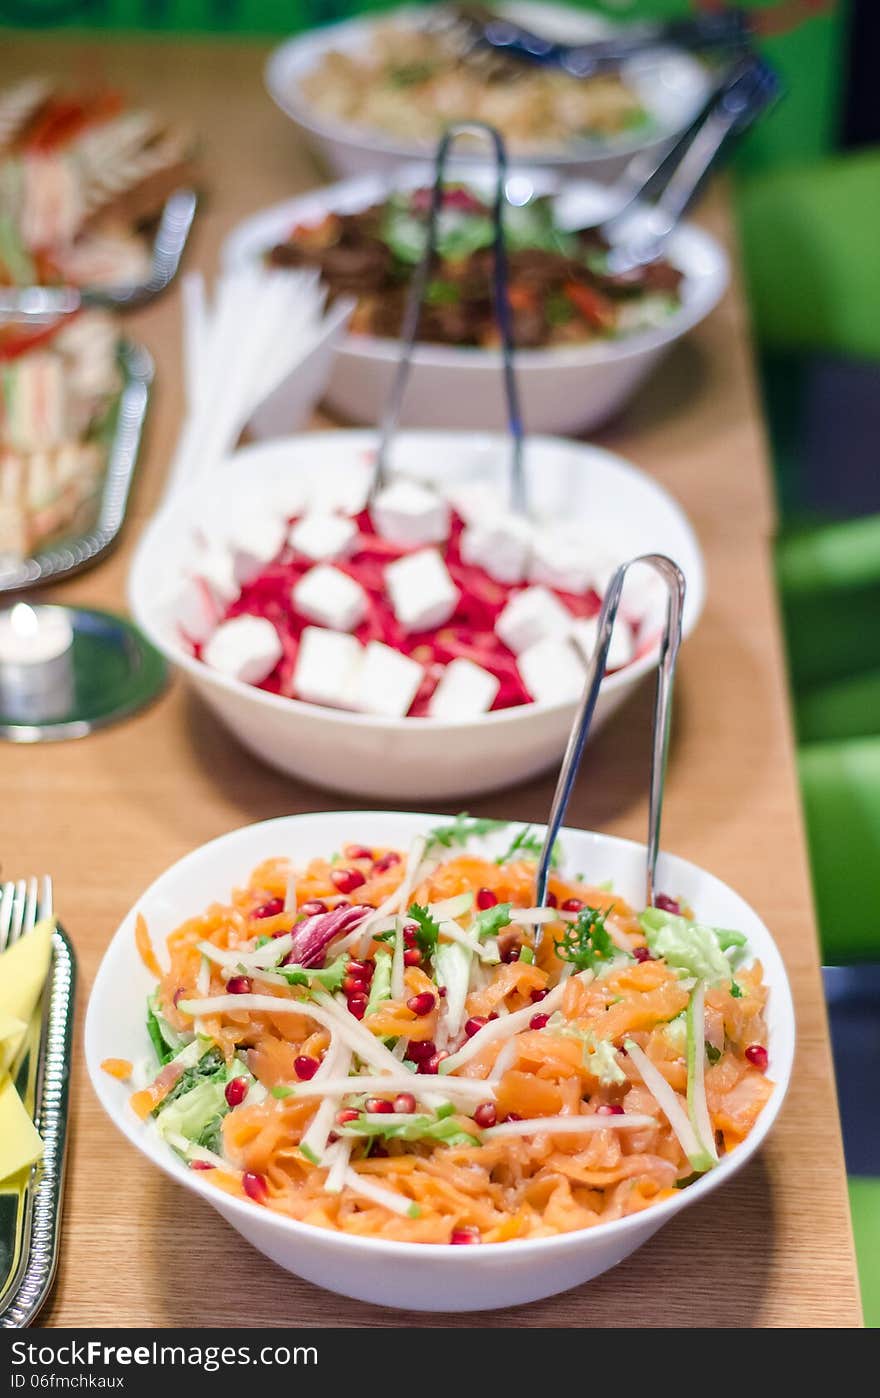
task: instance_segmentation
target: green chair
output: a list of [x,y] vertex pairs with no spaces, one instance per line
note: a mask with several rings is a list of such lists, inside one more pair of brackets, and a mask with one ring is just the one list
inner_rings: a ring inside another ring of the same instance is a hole
[[850,1200],[865,1322],[869,1328],[880,1328],[880,1179],[853,1176],[849,1181]]

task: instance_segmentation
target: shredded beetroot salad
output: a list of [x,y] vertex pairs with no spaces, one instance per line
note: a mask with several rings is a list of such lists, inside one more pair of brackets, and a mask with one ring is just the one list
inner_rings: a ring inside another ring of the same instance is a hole
[[[450,621],[435,631],[406,633],[397,621],[385,591],[384,567],[410,551],[379,537],[366,510],[356,517],[360,536],[352,555],[333,564],[362,585],[370,600],[366,619],[353,633],[360,642],[381,641],[424,665],[424,678],[408,715],[422,718],[445,665],[457,658],[467,658],[496,676],[501,684],[493,706],[495,710],[531,703],[531,698],[519,675],[515,657],[493,631],[495,620],[511,596],[526,586],[498,583],[479,567],[462,562],[459,542],[465,522],[452,512],[450,536],[445,546],[438,546],[461,598]],[[311,561],[296,556],[287,545],[277,559],[245,587],[225,613],[223,621],[245,614],[267,618],[276,628],[283,647],[282,660],[259,688],[291,697],[293,676],[301,632],[315,623],[294,611],[290,592],[299,579],[314,566]],[[599,612],[601,599],[592,591],[584,595],[556,593],[575,618],[591,618]],[[194,646],[195,654],[201,659],[202,646]]]

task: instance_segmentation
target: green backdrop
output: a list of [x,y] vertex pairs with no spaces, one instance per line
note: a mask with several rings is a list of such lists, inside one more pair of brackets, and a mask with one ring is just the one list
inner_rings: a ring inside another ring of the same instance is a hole
[[[388,8],[387,0],[0,0],[0,24],[7,26],[58,26],[88,28],[279,35],[333,20],[361,10]],[[740,159],[752,169],[773,163],[811,160],[833,148],[835,144],[848,0],[838,0],[831,13],[810,17],[789,33],[765,42],[766,53],[779,67],[789,92],[785,100],[748,140]],[[583,5],[613,18],[682,15],[697,7],[691,0],[585,0]],[[772,8],[782,0],[743,0],[748,8]],[[0,46],[14,43],[14,32],[8,27],[0,31]]]

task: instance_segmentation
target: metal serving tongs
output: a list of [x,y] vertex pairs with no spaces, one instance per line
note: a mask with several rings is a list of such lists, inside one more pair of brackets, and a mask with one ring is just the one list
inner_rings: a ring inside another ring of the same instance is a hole
[[[597,642],[592,656],[582,699],[573,724],[554,795],[537,872],[536,907],[545,905],[553,850],[577,776],[604,675],[613,627],[620,604],[627,571],[636,563],[650,564],[665,582],[669,594],[657,673],[654,708],[646,870],[646,906],[653,906],[671,713],[671,703],[676,662],[681,640],[683,610],[686,586],[682,572],[672,560],[661,554],[646,554],[619,567],[610,581],[599,617]],[[535,932],[536,946],[540,943],[541,929],[539,925]]]
[[584,78],[618,70],[626,62],[650,50],[669,46],[698,52],[729,51],[748,46],[753,33],[753,24],[748,14],[740,9],[670,21],[629,24],[610,36],[579,44],[570,44],[539,35],[507,16],[496,14],[480,4],[460,4],[454,8],[446,28],[461,41],[463,61],[500,61],[509,74],[517,62],[522,69],[530,65],[559,68],[573,77]]
[[371,498],[387,483],[390,446],[397,429],[417,336],[419,317],[435,259],[439,216],[442,209],[446,163],[452,146],[463,135],[483,135],[491,142],[495,166],[495,184],[493,210],[493,295],[496,317],[501,337],[502,366],[511,446],[510,486],[512,508],[522,514],[527,506],[523,459],[524,434],[514,367],[514,349],[511,313],[508,294],[508,271],[502,211],[506,202],[507,157],[503,139],[496,129],[482,122],[460,122],[449,125],[438,145],[434,165],[433,182],[425,248],[409,289],[401,339],[401,355],[381,419]]
[[[762,59],[750,53],[733,64],[723,76],[692,123],[658,161],[653,156],[637,156],[626,169],[617,187],[623,202],[598,227],[611,248],[607,265],[613,274],[622,274],[660,258],[667,240],[701,189],[706,177],[729,142],[743,134],[780,93],[780,82],[774,70]],[[637,201],[651,203],[652,221],[650,230],[627,234],[626,226]]]
[[179,189],[165,203],[153,243],[149,276],[145,282],[132,286],[102,290],[69,286],[38,286],[0,289],[0,321],[38,326],[51,323],[86,307],[95,307],[113,310],[124,310],[144,306],[164,291],[176,275],[196,209],[197,197],[191,189]]

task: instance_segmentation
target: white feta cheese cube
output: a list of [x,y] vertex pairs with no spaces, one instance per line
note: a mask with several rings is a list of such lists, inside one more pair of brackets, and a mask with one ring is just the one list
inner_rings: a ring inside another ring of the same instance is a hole
[[240,587],[236,578],[231,552],[222,546],[211,546],[198,548],[193,561],[188,570],[188,574],[191,578],[201,581],[217,601],[224,609],[240,595]]
[[266,514],[244,514],[228,532],[227,540],[232,553],[233,568],[237,582],[243,586],[252,581],[276,558],[284,546],[287,530],[286,522],[278,516]]
[[505,504],[501,491],[497,485],[487,480],[470,480],[457,483],[445,491],[446,498],[452,507],[466,525],[477,525],[504,512]]
[[205,663],[223,674],[249,684],[260,684],[274,670],[282,655],[282,645],[274,625],[265,618],[243,615],[224,622],[218,627],[207,643],[202,653]]
[[436,689],[429,702],[429,713],[432,718],[447,721],[472,719],[490,710],[500,687],[499,679],[484,668],[465,658],[456,658],[446,666]]
[[461,555],[464,562],[481,567],[496,580],[510,584],[522,581],[526,575],[533,545],[534,529],[528,520],[520,516],[509,514],[496,514],[466,527],[461,536]]
[[371,508],[371,518],[378,533],[390,541],[406,548],[445,541],[449,536],[450,518],[448,505],[437,493],[414,481],[399,478],[377,494]]
[[210,637],[220,621],[228,605],[238,597],[240,590],[234,574],[231,554],[223,549],[203,548],[196,553],[195,561],[189,568],[179,595],[175,611],[177,621],[185,635],[193,642],[203,643]]
[[592,570],[588,548],[569,531],[558,528],[540,530],[535,539],[528,577],[533,581],[561,591],[576,594],[585,594],[592,585]]
[[356,524],[350,519],[327,513],[309,513],[293,525],[289,534],[289,541],[296,552],[315,562],[328,562],[346,556],[351,552],[358,532]]
[[[634,656],[635,648],[631,629],[625,618],[618,613],[612,632],[606,663],[606,671],[617,670],[630,663]],[[598,636],[598,618],[577,620],[572,627],[571,636],[585,663],[589,663],[594,652]]]
[[367,594],[360,584],[339,569],[327,564],[318,564],[303,576],[292,589],[291,599],[294,609],[309,620],[336,631],[349,632],[355,629],[364,618],[368,605]]
[[385,582],[396,618],[406,631],[413,632],[435,629],[448,621],[458,604],[459,594],[439,553],[433,549],[426,549],[406,556],[388,565],[385,570]]
[[311,476],[309,491],[309,511],[319,513],[340,513],[344,515],[357,515],[365,508],[373,476],[373,467],[368,461],[349,461],[342,463],[325,463]]
[[351,706],[359,711],[386,717],[403,717],[410,708],[423,678],[423,667],[415,661],[381,642],[371,642],[366,646],[363,660],[354,677],[350,698]]
[[530,646],[518,656],[517,663],[525,687],[535,701],[546,703],[573,703],[582,695],[585,679],[585,670],[570,640],[548,637]]
[[303,470],[292,466],[276,483],[271,491],[271,501],[281,516],[287,521],[301,516],[308,512],[310,501],[311,484],[308,474]]
[[495,626],[496,633],[514,654],[519,654],[541,640],[551,638],[564,638],[571,628],[572,616],[558,598],[541,585],[534,585],[513,596],[498,617]]
[[351,708],[351,694],[363,656],[363,648],[357,639],[348,634],[316,627],[306,627],[302,633],[293,676],[292,686],[295,697],[313,703],[330,707]]

